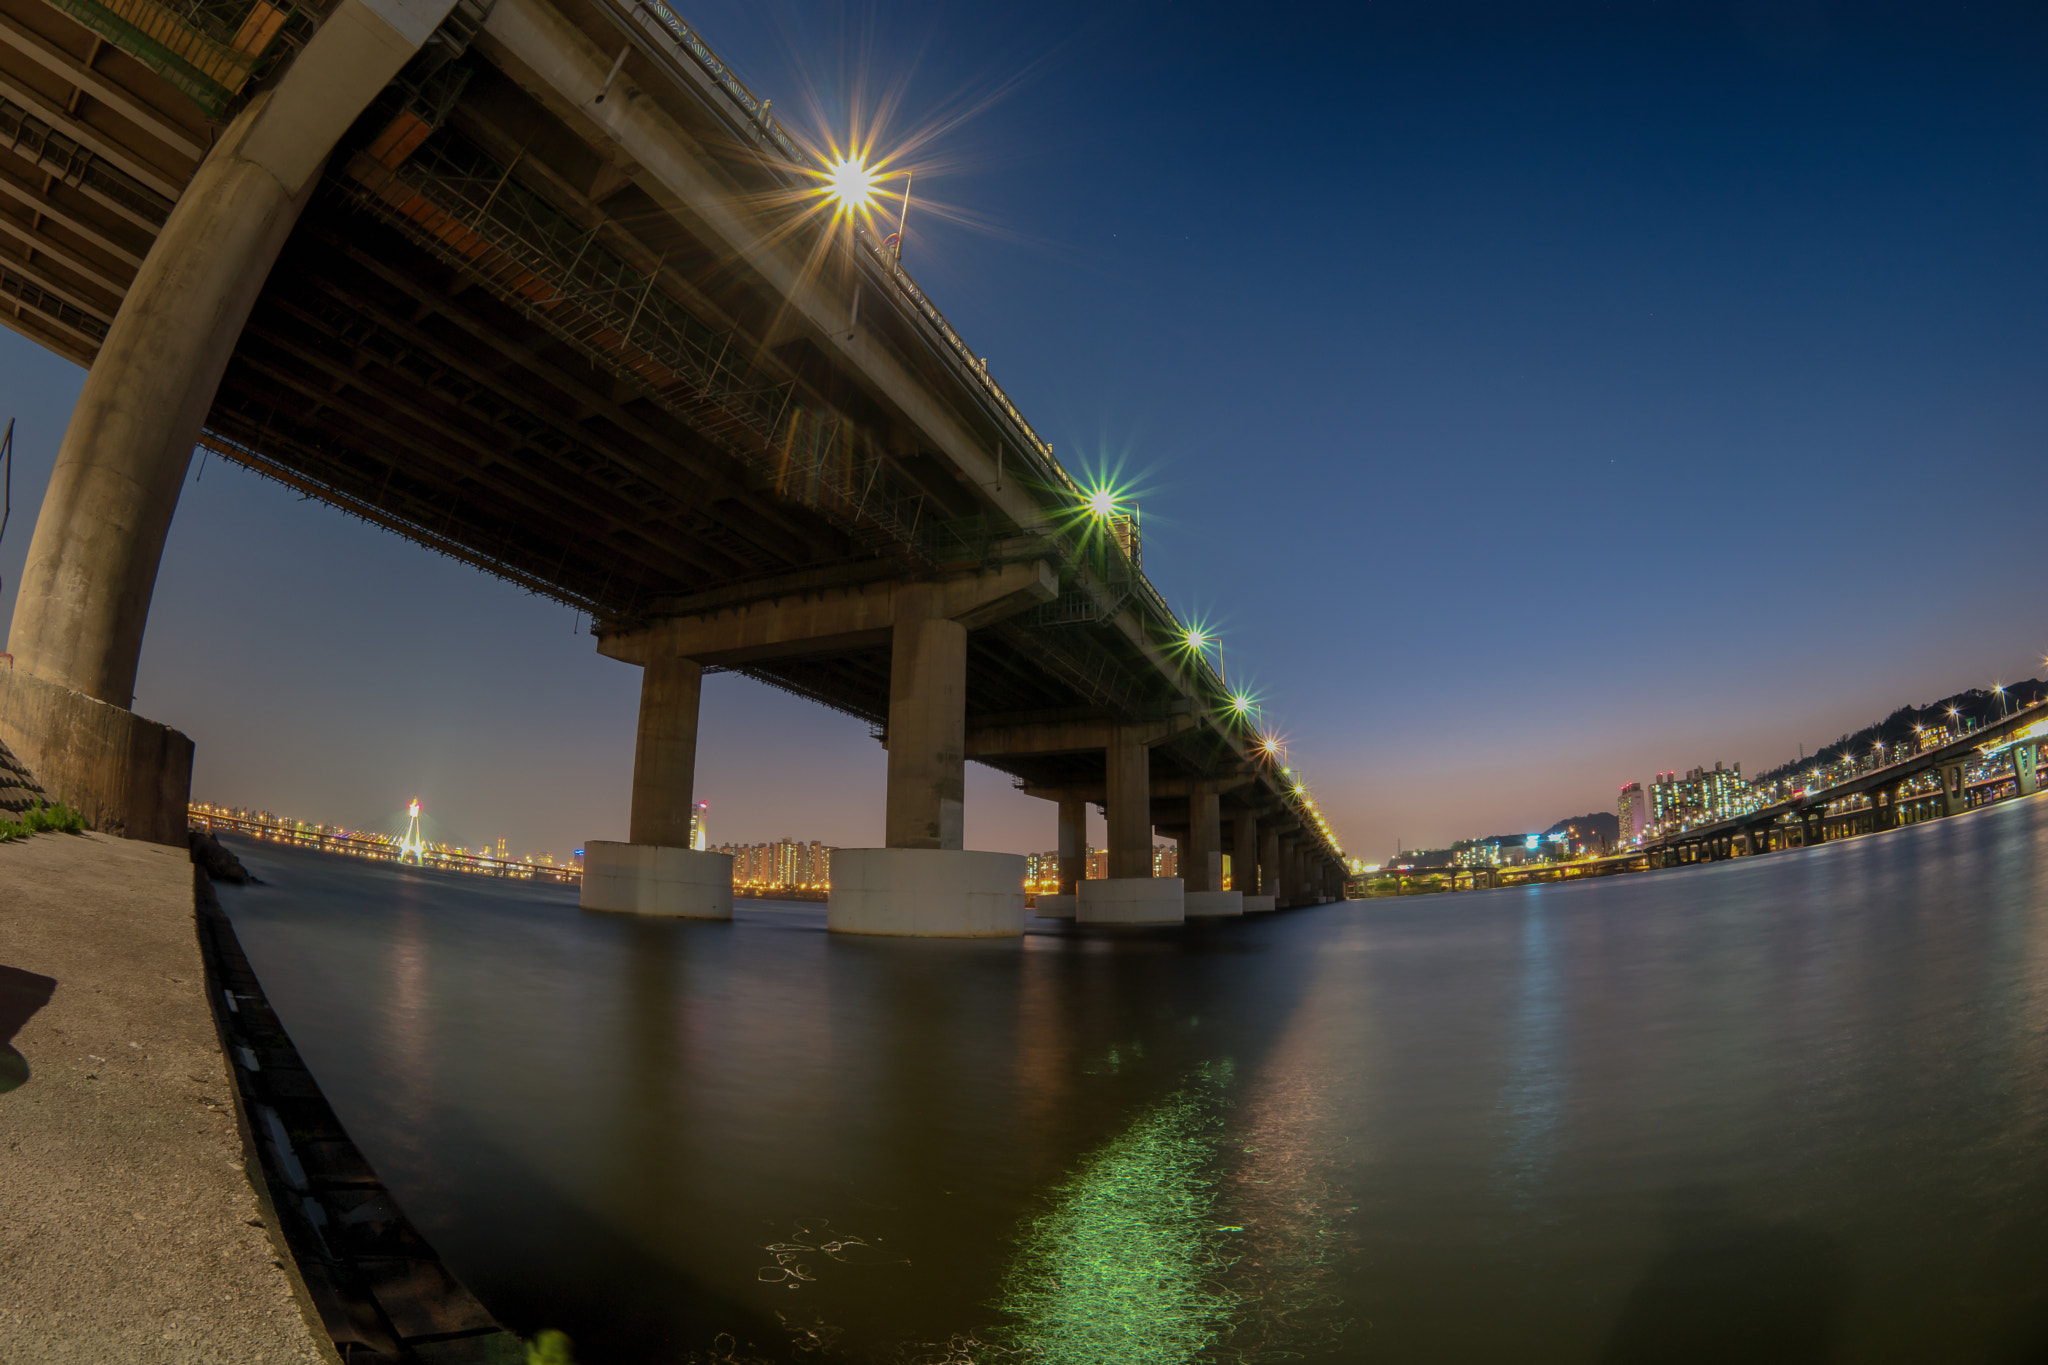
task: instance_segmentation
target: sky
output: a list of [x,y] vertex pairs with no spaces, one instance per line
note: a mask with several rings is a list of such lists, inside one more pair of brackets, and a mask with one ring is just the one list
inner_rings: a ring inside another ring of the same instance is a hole
[[[1622,783],[1720,760],[1758,771],[1906,704],[2040,673],[2048,649],[2040,550],[2048,423],[2048,10],[2034,4],[1524,3],[1382,0],[1324,8],[1164,3],[834,5],[708,0],[677,8],[783,119],[829,138],[886,110],[876,143],[917,167],[904,261],[1071,470],[1118,469],[1140,492],[1148,574],[1176,609],[1219,628],[1231,678],[1253,680],[1349,853],[1369,857],[1611,809]],[[159,579],[134,707],[195,738],[194,796],[341,824],[392,829],[419,795],[430,838],[554,853],[625,834],[638,673],[597,655],[571,612],[211,459],[188,475]],[[728,674],[706,680],[697,779],[714,842],[814,838],[845,847],[880,843],[885,755],[862,723]],[[0,416],[19,419],[12,519],[0,543],[0,613],[9,613],[40,495],[83,373],[0,331]],[[967,846],[1021,852],[1054,846],[1055,811],[970,763]]]

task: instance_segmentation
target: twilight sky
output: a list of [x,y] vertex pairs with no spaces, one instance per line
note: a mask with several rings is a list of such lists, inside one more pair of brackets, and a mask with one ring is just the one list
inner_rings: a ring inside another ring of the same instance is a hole
[[[2048,11],[2035,4],[1477,4],[1400,0],[1320,7],[1118,4],[821,6],[773,0],[683,0],[677,8],[786,120],[844,128],[849,109],[894,101],[884,142],[936,128],[920,158],[905,261],[1071,469],[1119,464],[1141,489],[1147,571],[1172,603],[1221,627],[1231,677],[1254,677],[1349,851],[1369,856],[1611,808],[1620,783],[1720,759],[1757,771],[1907,702],[2039,673],[2048,642],[2040,585],[2048,419]],[[195,797],[386,829],[419,794],[434,838],[554,852],[624,835],[638,671],[598,657],[569,612],[210,459],[188,478],[158,586],[135,709],[196,739]],[[707,680],[698,780],[716,839],[880,843],[884,755],[860,723],[729,675]],[[0,543],[0,612],[9,613],[42,488],[83,373],[0,331],[0,418],[18,416],[13,519]],[[1052,846],[1054,811],[970,764],[968,846],[1022,852]]]

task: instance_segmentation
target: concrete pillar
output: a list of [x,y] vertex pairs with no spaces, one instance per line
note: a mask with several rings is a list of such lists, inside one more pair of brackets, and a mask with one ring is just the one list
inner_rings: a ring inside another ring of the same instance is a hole
[[913,584],[897,590],[891,661],[885,846],[889,848],[963,850],[966,653],[968,631],[962,623],[935,614],[931,585]]
[[1073,919],[1077,913],[1079,884],[1086,878],[1086,823],[1087,801],[1082,797],[1062,796],[1058,799],[1058,893],[1038,895],[1034,912],[1040,918]]
[[[342,0],[272,90],[257,95],[220,136],[168,217],[124,297],[80,393],[51,475],[25,563],[7,644],[17,669],[81,697],[124,710],[129,708],[161,553],[199,430],[253,303],[336,141],[443,20],[454,0]],[[46,785],[84,807],[94,806],[103,787],[161,784],[164,774],[130,772],[157,750],[131,744],[129,753],[80,752],[101,731],[57,717],[65,741],[48,745],[0,720],[0,734]],[[179,843],[189,784],[189,742],[178,736],[186,756],[185,791],[175,795]]]
[[690,659],[662,658],[652,660],[643,668],[629,825],[630,843],[689,849],[702,670],[702,665]]
[[2016,775],[2018,794],[2024,796],[2031,795],[2039,790],[2038,759],[2037,743],[2025,743],[2014,746],[2011,752]]
[[643,670],[627,843],[586,839],[580,907],[589,910],[707,919],[732,918],[732,857],[728,854],[695,851],[689,846],[702,668],[695,660],[670,656],[650,659]]
[[1959,760],[1944,765],[1941,770],[1943,784],[1942,789],[1943,815],[1953,815],[1960,813],[1967,808],[1967,792],[1965,786],[1965,772],[1963,762]]
[[1087,802],[1079,798],[1064,798],[1059,802],[1058,831],[1059,888],[1061,895],[1077,894],[1079,884],[1086,876],[1086,822]]
[[1261,889],[1258,878],[1258,824],[1256,814],[1249,810],[1239,810],[1233,814],[1230,832],[1231,838],[1232,882],[1235,889],[1246,895],[1257,895]]
[[1113,726],[1105,758],[1105,813],[1107,829],[1108,878],[1083,881],[1079,897],[1077,923],[1178,923],[1186,918],[1182,878],[1153,878],[1151,850],[1153,832],[1149,772],[1149,749],[1144,732],[1136,727]]
[[1257,815],[1249,810],[1240,810],[1234,817],[1232,854],[1234,887],[1243,898],[1243,907],[1246,913],[1265,912],[1274,909],[1273,894],[1260,880],[1260,841]]
[[1185,890],[1184,910],[1188,918],[1238,916],[1246,912],[1242,891],[1222,889],[1222,830],[1219,794],[1199,787],[1189,798],[1189,833],[1184,845],[1188,850],[1188,861],[1181,866]]
[[1222,890],[1222,845],[1219,795],[1213,791],[1199,792],[1189,797],[1189,834],[1187,842],[1190,861],[1181,868],[1186,889],[1192,892],[1218,892]]
[[1106,790],[1105,813],[1107,829],[1108,873],[1111,878],[1150,877],[1152,869],[1150,850],[1152,839],[1151,806],[1149,778],[1149,750],[1132,730],[1120,726],[1113,729],[1106,757]]
[[1270,899],[1272,909],[1284,903],[1285,895],[1280,883],[1280,837],[1274,828],[1266,827],[1259,830],[1259,884],[1261,897]]
[[901,936],[1010,937],[1023,933],[1025,860],[1022,856],[963,849],[967,626],[941,613],[938,589],[929,583],[901,584],[894,590],[884,848],[835,851],[826,927],[835,932]]

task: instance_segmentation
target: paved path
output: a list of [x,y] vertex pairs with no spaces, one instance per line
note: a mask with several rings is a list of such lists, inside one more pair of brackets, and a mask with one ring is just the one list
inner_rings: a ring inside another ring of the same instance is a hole
[[307,1320],[262,1219],[233,1112],[232,1088],[203,991],[203,971],[194,929],[192,872],[185,851],[92,835],[44,835],[0,846],[0,1362],[228,1363],[337,1361]]

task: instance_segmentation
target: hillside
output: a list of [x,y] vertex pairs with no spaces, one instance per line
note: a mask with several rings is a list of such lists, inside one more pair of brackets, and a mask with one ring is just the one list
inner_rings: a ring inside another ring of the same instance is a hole
[[[2000,698],[1989,689],[1970,689],[1921,706],[1903,705],[1882,720],[1808,751],[1773,768],[1750,776],[1751,781],[1760,784],[1787,777],[1815,761],[1834,762],[1848,752],[1866,752],[1880,743],[1889,746],[1911,740],[1916,725],[1935,728],[1952,723],[1949,712],[1952,707],[1968,729],[1996,720],[2000,713]],[[2032,704],[2048,695],[2048,683],[2032,679],[2006,686],[2004,703],[2007,708]]]

